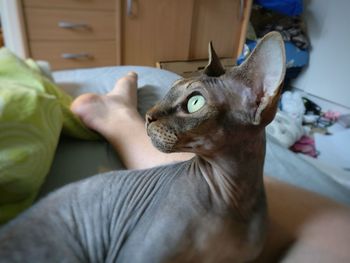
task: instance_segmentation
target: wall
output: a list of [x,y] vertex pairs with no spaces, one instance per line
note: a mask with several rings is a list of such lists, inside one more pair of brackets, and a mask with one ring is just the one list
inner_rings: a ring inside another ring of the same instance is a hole
[[307,25],[309,37],[312,45],[312,49],[310,55],[310,65],[296,81],[294,86],[310,94],[327,100],[333,102],[350,109],[350,0],[336,0],[332,1],[326,0],[310,0],[305,2],[305,11],[304,15]]

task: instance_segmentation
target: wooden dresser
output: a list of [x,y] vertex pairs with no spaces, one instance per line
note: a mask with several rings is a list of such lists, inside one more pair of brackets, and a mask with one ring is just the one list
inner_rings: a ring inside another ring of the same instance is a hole
[[49,61],[54,69],[91,67],[116,65],[116,4],[115,0],[23,0],[23,9],[27,34],[30,56],[36,59],[45,60]]
[[24,43],[28,48],[29,52],[28,56],[38,60],[48,60],[54,69],[93,67],[113,65],[136,65],[155,66],[157,61],[200,59],[206,59],[208,42],[212,40],[219,56],[224,57],[236,58],[242,47],[249,16],[252,0],[109,0],[22,0],[23,17],[28,43]]

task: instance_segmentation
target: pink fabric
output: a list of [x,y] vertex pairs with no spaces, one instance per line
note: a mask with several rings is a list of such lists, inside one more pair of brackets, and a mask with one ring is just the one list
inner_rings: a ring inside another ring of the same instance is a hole
[[323,115],[324,118],[328,119],[333,122],[337,121],[340,115],[340,113],[339,112],[335,112],[328,110],[330,111],[325,112]]
[[315,146],[315,142],[313,138],[309,136],[304,135],[293,145],[290,148],[293,152],[302,153],[310,156],[316,158],[318,154]]

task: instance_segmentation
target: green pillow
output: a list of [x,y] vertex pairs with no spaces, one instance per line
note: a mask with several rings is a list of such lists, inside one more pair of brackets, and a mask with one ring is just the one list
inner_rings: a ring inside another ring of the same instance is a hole
[[32,204],[50,168],[62,128],[64,133],[77,138],[90,140],[99,139],[98,135],[86,128],[81,122],[69,109],[72,99],[41,73],[39,69],[33,61],[26,62],[18,58],[3,47],[0,51],[0,223],[4,223]]

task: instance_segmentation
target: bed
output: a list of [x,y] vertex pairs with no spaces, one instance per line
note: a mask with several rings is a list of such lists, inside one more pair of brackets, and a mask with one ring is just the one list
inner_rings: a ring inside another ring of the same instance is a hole
[[[268,136],[265,166],[264,170],[265,174],[274,178],[327,196],[347,205],[350,205],[350,173],[339,169],[329,167],[317,160],[298,155],[279,145],[273,138]],[[54,79],[58,86],[74,97],[87,92],[92,92],[102,94],[111,90],[116,80],[130,71],[136,71],[139,76],[139,87],[138,91],[139,105],[139,111],[143,116],[148,109],[167,92],[172,82],[181,77],[173,73],[155,68],[132,66],[122,66],[120,67],[107,67],[58,71],[53,73]],[[74,181],[91,176],[98,173],[112,170],[125,168],[112,148],[106,141],[84,141],[61,136],[52,166],[40,193],[41,197],[59,187]]]

